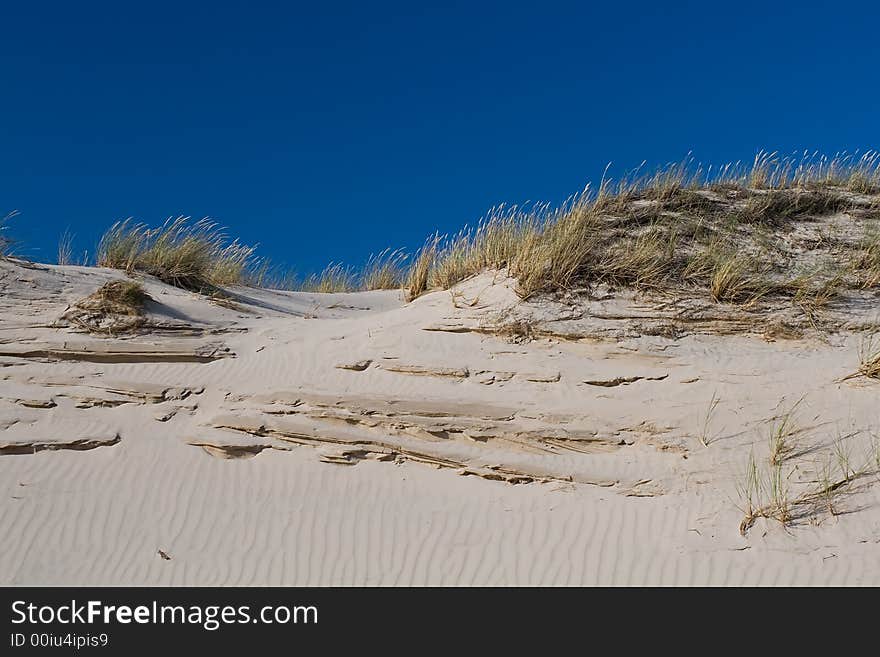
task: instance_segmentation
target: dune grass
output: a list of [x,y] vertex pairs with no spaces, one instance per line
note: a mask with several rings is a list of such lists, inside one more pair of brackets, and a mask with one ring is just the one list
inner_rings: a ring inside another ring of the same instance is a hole
[[254,248],[229,239],[218,225],[207,219],[192,221],[188,216],[168,219],[162,226],[156,228],[126,220],[114,224],[103,236],[97,249],[97,265],[120,269],[130,273],[136,271],[152,275],[169,284],[195,291],[208,291],[218,286],[244,283],[249,267],[255,263]]
[[427,291],[429,276],[437,256],[439,237],[435,233],[418,252],[405,276],[404,285],[407,301],[411,301]]
[[795,412],[804,399],[800,399],[787,411],[782,413],[780,417],[771,423],[769,434],[769,456],[768,460],[771,466],[776,467],[781,466],[795,451],[794,438],[799,431],[795,420]]
[[59,239],[57,255],[57,265],[68,265],[73,264],[73,234],[67,230],[65,230]]
[[407,254],[401,249],[386,249],[378,254],[370,256],[360,276],[360,288],[366,290],[381,290],[398,289],[403,286],[406,269]]
[[[859,466],[855,464],[849,439],[862,432],[856,432],[844,437],[838,436],[831,445],[819,454],[820,460],[814,460],[812,477],[804,481],[804,475],[809,476],[810,464],[804,461],[804,457],[816,450],[797,445],[795,437],[797,432],[792,423],[793,408],[770,425],[770,447],[766,468],[762,467],[751,451],[745,472],[736,484],[741,503],[740,510],[744,513],[739,530],[744,537],[759,518],[777,521],[784,527],[803,521],[817,522],[822,514],[838,515],[843,497],[854,490],[856,483],[863,480],[869,483],[880,473],[880,442],[873,435],[870,449]],[[799,461],[786,468],[787,460]]]
[[861,343],[859,347],[859,357],[860,363],[856,374],[869,378],[876,379],[880,379],[880,344],[875,335],[868,335]]
[[870,226],[866,231],[853,262],[853,270],[857,277],[859,286],[864,289],[880,287],[880,233],[875,226]]
[[705,415],[702,422],[699,438],[701,444],[705,447],[709,447],[713,439],[711,428],[712,420],[718,405],[720,404],[721,400],[716,391],[714,391],[711,398]]
[[[853,196],[880,193],[880,157],[873,151],[860,156],[843,154],[831,158],[809,153],[788,157],[761,151],[751,164],[735,163],[716,168],[699,166],[689,159],[663,167],[648,176],[637,171],[616,183],[604,179],[595,194],[589,188],[556,208],[541,205],[488,214],[474,230],[466,229],[449,238],[435,237],[413,262],[406,285],[410,299],[430,289],[445,289],[487,268],[505,268],[518,279],[520,295],[525,299],[536,294],[604,284],[642,289],[703,288],[715,302],[750,305],[771,294],[793,294],[780,272],[771,280],[772,264],[753,253],[741,253],[743,231],[758,227],[771,231],[788,230],[795,222],[857,210],[865,214],[871,206]],[[796,303],[812,310],[825,307],[844,283],[843,276],[832,275],[833,284],[802,288]],[[877,241],[865,243],[860,259],[864,285],[877,285],[880,279],[880,248]],[[751,232],[749,239],[756,243],[759,233]]]
[[5,257],[11,255],[14,244],[14,241],[3,231],[6,231],[8,227],[8,222],[18,214],[18,211],[13,211],[0,218],[0,257]]
[[[167,283],[198,290],[234,283],[321,292],[403,288],[409,301],[434,289],[446,289],[487,269],[504,270],[517,279],[517,290],[521,298],[603,286],[662,292],[681,291],[704,295],[712,301],[750,306],[769,297],[787,296],[812,319],[846,287],[874,288],[880,286],[880,236],[867,230],[863,242],[839,256],[826,278],[792,275],[769,253],[797,223],[847,212],[863,220],[880,215],[880,155],[873,151],[827,157],[814,152],[788,156],[762,151],[751,162],[736,162],[717,167],[699,165],[690,156],[646,174],[639,168],[614,182],[605,176],[595,191],[589,187],[556,207],[545,204],[495,207],[474,225],[451,235],[432,235],[412,258],[400,250],[382,250],[359,269],[332,262],[322,271],[302,279],[277,269],[255,256],[253,248],[229,239],[212,221],[177,217],[155,229],[129,220],[116,223],[104,236],[98,249],[97,264],[155,275]],[[69,248],[62,248],[58,256],[67,261]]]
[[291,291],[302,291],[314,293],[337,293],[373,290],[391,290],[403,288],[408,271],[406,264],[409,256],[401,249],[386,249],[376,254],[371,255],[362,268],[358,269],[339,263],[330,263],[321,271],[302,278],[292,270],[274,265],[267,259],[257,259],[255,265],[248,269],[243,283],[254,287]]
[[334,293],[351,292],[357,290],[357,274],[352,268],[339,263],[330,263],[319,273],[311,275],[297,288],[302,291],[322,293]]
[[96,333],[118,334],[136,329],[143,324],[143,310],[149,296],[140,282],[128,280],[115,280],[106,283],[92,294],[76,302],[70,310],[63,315],[65,319],[85,330]]
[[143,308],[145,303],[149,298],[142,284],[136,281],[112,281],[103,285],[92,297],[103,307],[118,313],[131,314],[138,314]]
[[750,195],[737,215],[742,222],[770,225],[776,227],[785,227],[793,219],[804,217],[827,215],[846,210],[851,206],[851,200],[830,188],[808,189],[796,189],[776,189]]

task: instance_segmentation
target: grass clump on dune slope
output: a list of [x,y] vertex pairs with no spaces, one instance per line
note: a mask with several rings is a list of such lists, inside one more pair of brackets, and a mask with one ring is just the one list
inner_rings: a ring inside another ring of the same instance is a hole
[[119,269],[130,273],[136,271],[152,275],[169,284],[196,291],[205,291],[218,286],[244,283],[249,268],[254,262],[254,248],[229,240],[220,228],[208,219],[193,221],[188,217],[177,217],[156,228],[126,220],[114,224],[103,236],[98,246],[97,265]]

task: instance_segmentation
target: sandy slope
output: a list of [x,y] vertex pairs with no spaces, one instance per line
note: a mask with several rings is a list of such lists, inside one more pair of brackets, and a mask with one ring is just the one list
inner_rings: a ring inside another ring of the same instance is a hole
[[[326,295],[237,290],[235,303],[225,305],[149,280],[149,324],[139,335],[111,338],[77,332],[60,319],[69,305],[121,274],[109,270],[0,263],[0,584],[459,584],[880,584],[880,484],[875,473],[856,480],[827,508],[800,514],[789,527],[762,519],[741,536],[742,501],[737,492],[751,452],[766,461],[770,425],[797,401],[795,447],[782,469],[793,493],[810,488],[838,438],[855,466],[870,458],[872,430],[880,424],[880,383],[859,379],[840,381],[858,365],[859,336],[845,332],[795,340],[771,339],[723,306],[687,316],[638,299],[519,303],[509,280],[489,273],[466,282],[457,291],[432,293],[405,305],[397,292]],[[708,426],[709,448],[698,440],[713,393],[721,400]],[[534,328],[531,336],[498,334],[496,328],[526,321]]]

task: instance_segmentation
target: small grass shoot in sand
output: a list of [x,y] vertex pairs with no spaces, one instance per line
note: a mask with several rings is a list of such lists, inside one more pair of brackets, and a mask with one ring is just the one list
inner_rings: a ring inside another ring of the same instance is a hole
[[794,419],[794,412],[804,399],[800,398],[787,412],[785,412],[771,424],[769,436],[769,464],[774,467],[780,466],[796,449],[792,439],[799,432]]
[[706,447],[708,447],[712,441],[712,435],[710,430],[710,426],[716,409],[720,401],[716,391],[713,393],[709,403],[708,408],[703,420],[699,438],[700,442]]

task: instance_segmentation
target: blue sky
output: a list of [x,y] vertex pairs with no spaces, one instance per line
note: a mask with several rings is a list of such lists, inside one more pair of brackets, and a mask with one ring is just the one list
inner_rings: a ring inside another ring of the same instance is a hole
[[609,161],[613,172],[680,159],[689,151],[704,162],[751,159],[759,148],[789,152],[807,148],[828,151],[880,148],[880,7],[875,3],[743,2],[457,3],[155,2],[145,3],[3,3],[0,50],[0,212],[20,210],[10,229],[25,256],[54,262],[59,234],[68,228],[76,234],[77,251],[92,250],[101,232],[115,220],[129,216],[155,224],[172,215],[210,216],[265,255],[307,274],[332,260],[359,264],[386,246],[414,249],[433,231],[455,231],[500,202],[559,201],[598,178]]

